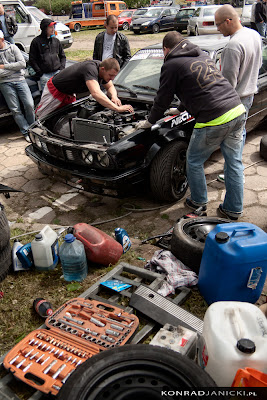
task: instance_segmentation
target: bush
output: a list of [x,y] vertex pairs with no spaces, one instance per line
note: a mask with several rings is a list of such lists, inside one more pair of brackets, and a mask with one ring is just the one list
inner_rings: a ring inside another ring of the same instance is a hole
[[71,1],[69,0],[37,0],[37,2],[33,5],[40,9],[44,9],[44,12],[47,14],[56,15],[60,15],[64,14],[68,15],[70,13],[71,5]]

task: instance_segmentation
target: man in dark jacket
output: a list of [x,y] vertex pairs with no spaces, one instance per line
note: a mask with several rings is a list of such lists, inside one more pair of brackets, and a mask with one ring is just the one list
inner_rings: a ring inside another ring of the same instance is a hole
[[0,29],[4,34],[4,40],[9,42],[9,43],[13,44],[15,43],[13,37],[16,33],[18,29],[17,23],[15,18],[12,16],[5,13],[3,5],[0,2]]
[[178,113],[185,109],[194,117],[196,123],[190,141],[187,153],[187,176],[191,192],[191,197],[186,199],[186,205],[193,209],[201,207],[205,210],[208,201],[207,190],[204,168],[204,163],[216,149],[220,147],[225,160],[226,167],[225,172],[226,194],[223,204],[219,204],[219,212],[231,219],[236,220],[242,215],[243,205],[243,170],[241,150],[242,146],[242,136],[245,119],[245,109],[237,93],[216,67],[212,59],[197,46],[193,44],[176,31],[166,34],[163,40],[164,63],[161,70],[160,85],[147,121],[140,121],[135,128],[148,128],[164,115],[165,111],[170,105],[176,93],[181,102]]
[[255,23],[258,31],[261,36],[266,37],[267,25],[267,4],[266,2],[267,0],[263,0],[263,1],[258,2],[255,7]]
[[94,45],[93,59],[102,61],[108,58],[114,58],[118,61],[121,68],[128,62],[131,56],[130,46],[127,37],[118,31],[118,20],[117,16],[113,15],[109,15],[106,20],[105,27],[106,25],[106,31],[99,33],[96,37]]
[[32,67],[35,71],[40,80],[41,89],[42,91],[47,81],[56,74],[56,73],[65,68],[66,61],[66,57],[63,49],[59,40],[55,36],[55,22],[48,18],[46,18],[41,21],[40,27],[43,32],[38,36],[32,40],[30,48],[29,58],[29,62]]

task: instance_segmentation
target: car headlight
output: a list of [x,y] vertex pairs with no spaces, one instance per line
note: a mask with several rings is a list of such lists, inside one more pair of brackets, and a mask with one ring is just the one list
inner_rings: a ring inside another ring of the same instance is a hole
[[57,30],[56,32],[55,30],[55,35],[58,35],[63,33],[62,30]]
[[42,144],[39,138],[36,136],[35,140],[35,144],[40,148],[42,148]]
[[93,155],[90,151],[84,150],[82,152],[82,158],[85,163],[90,165],[91,164],[93,163]]
[[148,22],[145,22],[140,25],[145,26],[146,26],[150,24],[150,21],[146,21]]
[[98,153],[97,155],[97,159],[99,163],[102,167],[108,167],[109,165],[109,159],[108,155],[104,152],[102,153]]

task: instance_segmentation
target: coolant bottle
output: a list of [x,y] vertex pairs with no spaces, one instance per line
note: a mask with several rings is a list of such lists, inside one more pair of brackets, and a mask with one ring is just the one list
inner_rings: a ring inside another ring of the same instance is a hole
[[75,238],[74,234],[67,234],[64,239],[64,242],[61,246],[59,250],[59,255],[63,272],[64,278],[67,281],[81,281],[85,279],[87,275],[88,271],[87,262],[83,243]]
[[14,243],[12,249],[12,257],[13,267],[14,271],[18,271],[25,270],[25,269],[22,265],[21,261],[18,259],[17,254],[16,254],[19,249],[23,247],[23,244],[18,241],[20,240],[16,239],[15,238]]
[[41,232],[36,235],[34,240],[31,243],[32,252],[33,256],[34,263],[37,270],[42,271],[53,270],[58,262],[58,236],[56,232],[47,225],[41,230]]

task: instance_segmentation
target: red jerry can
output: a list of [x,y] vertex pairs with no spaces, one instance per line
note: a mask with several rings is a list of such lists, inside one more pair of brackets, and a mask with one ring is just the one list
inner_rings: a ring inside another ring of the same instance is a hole
[[112,264],[113,265],[117,263],[123,252],[123,249],[120,243],[102,231],[85,223],[79,223],[74,226],[74,236],[84,244],[85,251],[87,259],[95,263],[106,265]]

